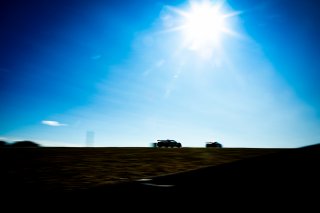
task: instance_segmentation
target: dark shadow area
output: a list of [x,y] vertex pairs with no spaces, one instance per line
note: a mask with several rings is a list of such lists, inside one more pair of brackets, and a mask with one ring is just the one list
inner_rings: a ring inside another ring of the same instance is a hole
[[[29,187],[18,183],[12,184],[3,184],[2,193],[9,197],[24,199],[30,198],[47,202],[53,202],[57,205],[63,204],[79,206],[90,205],[94,207],[103,207],[123,209],[131,208],[148,209],[152,205],[151,209],[164,210],[170,206],[174,206],[186,210],[191,206],[197,206],[203,208],[236,208],[261,210],[279,208],[293,209],[298,205],[308,207],[314,206],[318,201],[320,175],[318,171],[320,159],[320,144],[309,146],[293,149],[285,149],[275,153],[246,159],[220,165],[207,167],[195,170],[168,175],[155,177],[149,180],[130,181],[117,184],[108,184],[86,189],[67,191],[57,189],[51,190],[45,190],[36,186]],[[6,180],[11,182],[15,180]],[[8,188],[13,186],[16,188]]]
[[284,150],[277,153],[264,156],[255,157],[227,164],[171,175],[154,178],[153,180],[131,182],[113,185],[100,186],[82,193],[92,196],[97,195],[104,197],[109,197],[113,200],[130,200],[134,199],[138,196],[140,200],[146,200],[157,204],[164,203],[199,202],[203,205],[215,205],[216,202],[236,202],[252,203],[269,206],[280,205],[289,205],[289,207],[299,203],[312,203],[316,201],[318,196],[320,175],[318,171],[320,160],[320,144],[289,150]]
[[5,141],[0,141],[0,148],[5,147],[7,147],[9,144]]

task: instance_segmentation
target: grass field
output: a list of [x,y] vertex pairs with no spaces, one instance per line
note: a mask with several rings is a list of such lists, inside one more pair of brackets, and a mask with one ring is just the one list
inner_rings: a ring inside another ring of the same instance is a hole
[[274,153],[284,149],[272,148],[176,148],[110,148],[85,148],[42,147],[38,148],[4,148],[0,149],[1,183],[2,187],[31,188],[40,188],[43,190],[65,190],[70,191],[78,189],[87,189],[96,186],[158,176],[187,171],[204,167],[223,164],[247,158]]

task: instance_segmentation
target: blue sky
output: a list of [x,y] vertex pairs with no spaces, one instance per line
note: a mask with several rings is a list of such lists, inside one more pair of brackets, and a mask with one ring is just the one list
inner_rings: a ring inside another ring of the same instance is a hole
[[319,13],[318,1],[299,1],[279,0],[257,1],[252,0],[206,1],[213,5],[220,5],[220,13],[227,15],[224,21],[226,32],[220,32],[219,39],[204,41],[208,38],[195,34],[202,39],[200,43],[182,29],[185,14],[189,14],[193,5],[204,1],[163,0],[119,1],[98,0],[84,1],[39,1],[8,0],[0,2],[0,101],[0,139],[8,141],[23,140],[33,140],[45,146],[86,146],[86,135],[88,131],[94,132],[94,146],[149,146],[158,139],[174,139],[181,142],[184,147],[204,147],[206,141],[218,141],[226,147],[300,147],[320,142],[320,90],[318,82],[320,78]]

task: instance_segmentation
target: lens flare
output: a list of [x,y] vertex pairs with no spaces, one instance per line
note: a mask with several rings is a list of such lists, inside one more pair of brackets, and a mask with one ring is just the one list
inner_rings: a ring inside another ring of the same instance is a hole
[[221,45],[224,35],[235,35],[236,33],[231,30],[227,19],[238,14],[238,12],[226,13],[223,9],[223,2],[221,1],[214,3],[208,0],[203,1],[190,1],[188,8],[183,9],[171,7],[170,9],[176,14],[178,15],[178,19],[170,30],[171,31],[178,31],[182,34],[184,46],[192,50],[207,54]]

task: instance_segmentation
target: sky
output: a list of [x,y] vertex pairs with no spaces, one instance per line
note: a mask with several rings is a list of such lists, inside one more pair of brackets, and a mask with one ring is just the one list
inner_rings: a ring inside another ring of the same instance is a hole
[[183,147],[205,147],[205,142],[218,141],[225,147],[292,148],[320,143],[320,53],[319,36],[320,4],[317,0],[302,1],[280,0],[231,0],[227,1],[211,0],[188,1],[182,0],[143,0],[137,1],[85,0],[81,1],[43,0],[6,0],[0,2],[0,140],[11,142],[19,140],[31,140],[45,146],[148,147],[159,139],[173,139],[181,142]]

